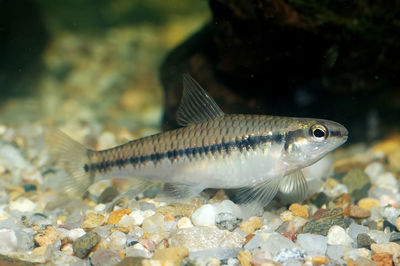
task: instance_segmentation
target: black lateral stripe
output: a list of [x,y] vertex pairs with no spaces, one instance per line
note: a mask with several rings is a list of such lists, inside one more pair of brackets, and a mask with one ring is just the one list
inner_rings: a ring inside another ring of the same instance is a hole
[[197,154],[202,155],[212,155],[219,154],[223,152],[229,154],[232,150],[237,148],[240,152],[248,150],[254,150],[258,145],[269,142],[276,143],[283,141],[284,136],[280,133],[263,136],[248,136],[242,139],[234,141],[215,144],[202,147],[187,148],[178,150],[171,150],[164,153],[155,153],[144,156],[133,156],[129,158],[110,161],[104,161],[97,163],[93,163],[89,165],[84,165],[84,171],[95,170],[102,172],[106,171],[115,166],[122,169],[126,164],[130,164],[136,167],[139,165],[149,162],[156,164],[165,158],[167,158],[171,161],[173,161],[180,157],[196,158]]

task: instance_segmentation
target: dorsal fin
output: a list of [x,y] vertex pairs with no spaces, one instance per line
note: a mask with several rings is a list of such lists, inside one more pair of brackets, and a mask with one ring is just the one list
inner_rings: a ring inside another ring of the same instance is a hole
[[189,74],[183,74],[183,94],[180,105],[176,114],[176,119],[179,125],[186,126],[193,123],[197,123],[216,118],[223,116],[224,114],[223,112],[215,102],[204,90]]

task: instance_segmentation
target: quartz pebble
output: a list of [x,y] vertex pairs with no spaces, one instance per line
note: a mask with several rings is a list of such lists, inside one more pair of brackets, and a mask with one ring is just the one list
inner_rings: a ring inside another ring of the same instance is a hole
[[182,217],[182,218],[178,220],[177,227],[177,228],[181,229],[179,228],[188,228],[193,227],[193,225],[191,221],[188,217]]
[[196,210],[192,215],[192,221],[194,225],[201,226],[211,226],[215,225],[216,214],[215,209],[211,204],[205,204]]
[[210,227],[193,227],[187,228],[178,229],[177,232],[170,237],[170,247],[177,247],[182,246],[188,248],[190,252],[195,251],[205,250],[215,248],[228,248],[241,247],[244,241],[242,237],[238,233],[234,232],[230,232],[226,230],[221,230],[216,228]]
[[117,230],[116,229],[109,237],[109,249],[111,249],[113,251],[119,251],[125,248],[126,243],[127,239],[125,234]]
[[297,248],[287,249],[282,249],[276,253],[273,260],[282,263],[288,263],[288,261],[297,261],[301,263],[303,263],[306,258],[306,253],[302,250],[296,247]]
[[296,246],[292,241],[278,233],[274,232],[274,233],[269,234],[267,238],[263,241],[260,247],[261,250],[265,250],[272,254],[272,256],[275,256],[277,252],[278,252],[283,249],[285,249],[289,250],[295,248]]
[[298,234],[297,237],[296,244],[301,248],[307,252],[309,256],[325,256],[325,254],[327,247],[328,240],[327,237],[311,234]]
[[375,184],[377,183],[376,181],[379,175],[383,173],[385,170],[383,165],[379,162],[373,162],[366,166],[365,170],[364,171],[370,178],[373,183]]
[[37,208],[37,204],[26,198],[21,197],[21,198],[18,199],[10,202],[9,207],[10,210],[14,210],[22,212],[33,212]]
[[328,239],[328,244],[332,245],[336,245],[351,246],[351,245],[353,242],[353,240],[346,232],[342,227],[335,225],[329,229],[327,237]]
[[0,245],[0,253],[3,254],[7,254],[13,252],[15,252],[18,246],[17,236],[16,235],[14,231],[10,229],[0,229],[0,240],[1,238]]
[[155,213],[155,214],[149,217],[145,218],[142,225],[142,229],[146,232],[151,233],[160,232],[164,231],[164,217],[163,215],[159,213]]
[[356,241],[359,234],[363,234],[367,233],[368,229],[367,227],[354,223],[352,223],[347,230],[348,235],[354,240],[352,241]]
[[145,216],[145,212],[141,210],[134,210],[128,215],[133,219],[132,221],[133,225],[138,225],[138,226],[142,224],[144,220]]
[[122,258],[116,253],[107,249],[99,248],[91,255],[90,260],[91,265],[96,266],[108,266],[108,265],[112,266],[117,264],[122,261]]

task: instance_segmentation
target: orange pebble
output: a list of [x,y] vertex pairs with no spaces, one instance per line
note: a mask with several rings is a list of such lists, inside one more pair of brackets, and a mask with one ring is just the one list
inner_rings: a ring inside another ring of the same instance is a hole
[[328,258],[326,257],[313,257],[312,260],[313,265],[314,263],[317,264],[324,264],[328,262]]
[[117,224],[125,214],[129,215],[132,211],[128,209],[121,209],[119,210],[118,210],[111,212],[109,217],[108,220],[108,224]]
[[174,221],[175,220],[174,216],[170,214],[166,214],[164,217],[164,221]]

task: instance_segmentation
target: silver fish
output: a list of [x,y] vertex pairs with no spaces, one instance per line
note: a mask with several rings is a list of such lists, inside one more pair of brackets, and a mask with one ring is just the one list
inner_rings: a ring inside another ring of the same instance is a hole
[[137,181],[131,191],[139,192],[152,183],[163,182],[165,194],[174,198],[189,198],[199,193],[206,188],[237,189],[239,203],[255,202],[261,206],[267,205],[278,192],[292,201],[302,200],[306,196],[307,184],[301,169],[315,163],[328,153],[341,145],[347,140],[348,132],[345,127],[336,122],[318,119],[270,116],[263,115],[225,114],[190,75],[183,75],[183,96],[177,114],[177,121],[182,127],[177,129],[134,140],[122,145],[99,151],[88,149],[57,130],[50,131],[52,149],[56,151],[69,175],[60,181],[66,192],[83,193],[91,183],[104,178],[133,178]]

